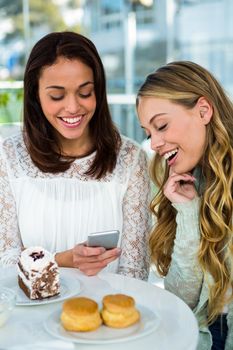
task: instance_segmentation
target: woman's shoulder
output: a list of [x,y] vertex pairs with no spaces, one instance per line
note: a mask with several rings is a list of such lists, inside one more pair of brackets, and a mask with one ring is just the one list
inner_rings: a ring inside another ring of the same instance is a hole
[[23,132],[19,131],[16,133],[11,135],[4,138],[3,137],[1,143],[3,148],[7,148],[12,147],[17,144],[23,142],[23,138],[22,133]]
[[2,139],[2,144],[6,146],[9,145],[16,144],[20,142],[20,143],[23,142],[23,136],[22,131],[17,131],[17,132],[13,134]]
[[138,142],[127,137],[121,135],[121,139],[122,141],[118,157],[118,165],[120,165],[129,169],[133,167],[138,163],[142,163],[140,162],[146,163],[147,159],[146,153]]
[[142,147],[138,142],[123,135],[121,135],[122,144],[121,145],[121,149],[119,149],[123,152],[129,152],[134,154],[138,154],[140,152],[144,152]]
[[1,143],[1,147],[4,153],[8,155],[8,156],[14,152],[14,153],[21,148],[24,148],[24,142],[22,132],[20,131],[15,134],[2,139]]
[[22,133],[21,131],[16,134],[10,136],[3,139],[1,143],[1,157],[8,166],[9,171],[14,174],[18,173],[19,169],[21,169],[22,164],[26,162],[27,164],[28,154]]

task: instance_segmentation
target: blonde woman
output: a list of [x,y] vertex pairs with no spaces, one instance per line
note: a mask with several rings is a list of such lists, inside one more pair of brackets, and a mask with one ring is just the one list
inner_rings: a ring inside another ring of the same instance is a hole
[[156,224],[152,231],[150,239],[151,256],[160,274],[165,276],[165,288],[182,298],[193,310],[198,320],[200,332],[198,349],[224,349],[228,350],[233,349],[233,240],[232,217],[233,149],[233,108],[232,104],[217,81],[207,70],[192,62],[181,61],[167,64],[148,76],[138,92],[137,107],[140,122],[151,141],[151,147],[156,153],[151,169],[151,175],[154,182],[159,187],[159,191],[151,203],[151,209],[156,219]]

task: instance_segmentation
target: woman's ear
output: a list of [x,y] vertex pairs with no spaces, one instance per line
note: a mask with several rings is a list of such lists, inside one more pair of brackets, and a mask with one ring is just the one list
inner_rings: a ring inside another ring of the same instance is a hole
[[205,97],[200,97],[197,102],[196,106],[198,110],[200,117],[205,125],[207,125],[210,121],[212,117],[213,113],[213,108],[212,106]]

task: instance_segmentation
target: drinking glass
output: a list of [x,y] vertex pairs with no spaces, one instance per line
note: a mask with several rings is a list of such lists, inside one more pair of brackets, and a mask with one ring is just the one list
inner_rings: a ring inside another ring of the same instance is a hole
[[0,286],[0,327],[4,325],[10,316],[11,313],[15,305],[16,301],[16,296],[15,292],[8,288]]

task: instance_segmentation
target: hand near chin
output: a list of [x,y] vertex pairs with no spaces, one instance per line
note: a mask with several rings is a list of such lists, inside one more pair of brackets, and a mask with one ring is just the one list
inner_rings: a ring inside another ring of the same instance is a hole
[[194,184],[195,179],[192,175],[187,173],[183,174],[177,174],[173,172],[174,173],[171,173],[164,187],[163,191],[165,196],[173,203],[184,203],[190,201],[196,197],[197,197],[197,193]]

